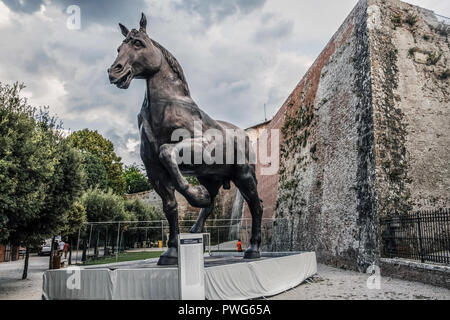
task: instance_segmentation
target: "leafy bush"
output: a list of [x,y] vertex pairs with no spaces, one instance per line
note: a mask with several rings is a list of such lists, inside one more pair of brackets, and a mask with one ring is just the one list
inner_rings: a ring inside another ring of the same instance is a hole
[[81,199],[81,202],[86,210],[86,217],[89,222],[123,221],[127,220],[131,220],[130,214],[125,211],[124,200],[121,196],[114,194],[111,189],[105,192],[97,188],[86,190]]
[[126,192],[129,194],[137,193],[147,191],[152,189],[152,187],[148,181],[147,177],[139,167],[135,164],[125,167],[123,174],[126,184]]
[[127,200],[125,203],[125,210],[138,221],[146,221],[159,220],[164,219],[162,212],[154,207],[150,206],[146,204],[142,201],[138,199],[133,200]]

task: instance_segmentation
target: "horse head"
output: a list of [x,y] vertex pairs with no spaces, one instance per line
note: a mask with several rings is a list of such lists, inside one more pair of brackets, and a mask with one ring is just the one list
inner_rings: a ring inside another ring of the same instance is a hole
[[142,13],[139,30],[133,29],[130,31],[123,25],[119,23],[121,32],[125,38],[117,50],[118,55],[115,61],[108,70],[109,79],[111,83],[122,89],[127,89],[133,79],[145,79],[149,78],[158,72],[161,66],[163,57],[160,51],[156,48],[146,32],[147,20],[144,14]]

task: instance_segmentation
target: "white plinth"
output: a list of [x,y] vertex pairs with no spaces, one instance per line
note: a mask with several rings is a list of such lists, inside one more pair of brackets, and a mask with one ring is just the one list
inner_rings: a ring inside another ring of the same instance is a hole
[[[82,269],[78,271],[79,280],[72,282],[79,284],[77,289],[67,285],[70,277],[75,277],[75,273],[63,269],[45,271],[43,278],[43,299],[55,300],[179,300],[178,268],[157,267],[154,263],[152,267],[129,269],[125,267],[116,270],[106,269]],[[316,256],[314,252],[308,252],[278,257],[274,257],[250,261],[220,265],[216,265],[205,268],[205,294],[207,300],[242,300],[275,295],[297,286],[306,279],[314,275],[317,271]]]

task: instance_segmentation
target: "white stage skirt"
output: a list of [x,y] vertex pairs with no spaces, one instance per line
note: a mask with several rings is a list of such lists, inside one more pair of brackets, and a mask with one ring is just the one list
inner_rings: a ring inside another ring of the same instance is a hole
[[[43,276],[43,299],[51,300],[179,300],[178,279],[178,268],[165,268],[151,267],[149,268],[127,269],[87,269],[73,270],[63,269],[46,271]],[[206,299],[211,300],[241,300],[272,296],[297,286],[317,272],[316,256],[314,252],[303,253],[253,261],[215,266],[205,268],[205,283]]]

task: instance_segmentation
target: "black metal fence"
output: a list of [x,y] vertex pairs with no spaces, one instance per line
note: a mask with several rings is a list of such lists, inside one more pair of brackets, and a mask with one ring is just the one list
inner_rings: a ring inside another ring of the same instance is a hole
[[383,257],[392,258],[402,258],[416,260],[423,262],[429,262],[440,263],[450,265],[450,209],[440,209],[429,211],[420,211],[412,214],[404,215],[398,215],[380,219],[381,235],[382,245],[381,252]]

